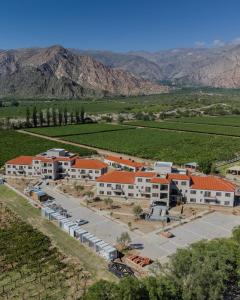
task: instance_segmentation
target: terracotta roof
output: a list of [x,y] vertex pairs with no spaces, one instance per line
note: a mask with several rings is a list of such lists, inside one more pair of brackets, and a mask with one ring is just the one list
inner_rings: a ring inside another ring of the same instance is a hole
[[109,172],[101,176],[97,179],[98,182],[102,182],[117,183],[130,184],[134,184],[135,180],[135,174],[134,172],[122,171],[111,171],[113,172]]
[[106,164],[99,160],[89,159],[82,159],[78,158],[77,160],[76,158],[74,165],[73,163],[72,168],[87,169],[102,169],[107,167],[107,164]]
[[109,160],[117,163],[126,165],[137,168],[145,166],[143,165],[145,164],[138,162],[136,162],[132,160],[128,159],[124,159],[120,157],[110,156],[105,157],[106,160]]
[[56,160],[56,158],[54,157],[52,158],[38,155],[32,158],[35,160],[38,160],[42,162],[52,162]]
[[154,172],[149,172],[139,171],[135,173],[135,176],[138,177],[146,177],[151,178],[156,176],[156,173]]
[[31,165],[32,163],[32,161],[34,157],[32,156],[20,156],[18,157],[13,159],[6,162],[6,164],[21,165]]
[[236,188],[236,185],[221,178],[212,176],[191,176],[192,182],[191,188],[193,189],[208,190],[223,191],[230,192],[234,192]]
[[190,180],[190,179],[189,175],[185,174],[178,174],[170,173],[172,174],[167,174],[167,179],[172,180]]
[[74,156],[68,157],[56,157],[55,159],[58,161],[68,161],[75,160],[77,158],[75,154]]
[[169,183],[168,179],[165,178],[155,177],[153,179],[152,177],[151,183],[162,184],[169,184]]

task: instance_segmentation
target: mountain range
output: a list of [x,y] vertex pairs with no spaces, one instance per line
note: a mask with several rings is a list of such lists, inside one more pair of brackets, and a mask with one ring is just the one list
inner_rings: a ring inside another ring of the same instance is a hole
[[215,48],[184,48],[155,52],[140,51],[124,53],[115,53],[107,51],[80,51],[100,61],[111,68],[121,69],[132,73],[145,79],[157,82],[167,82],[174,85],[201,86],[206,86],[228,88],[240,88],[240,45],[227,45],[227,46]]
[[154,52],[139,51],[123,53],[104,51],[69,49],[57,45],[45,48],[33,48],[10,50],[0,50],[0,97],[10,96],[29,97],[77,98],[112,96],[119,95],[127,96],[132,95],[143,95],[164,93],[169,91],[167,84],[173,86],[204,86],[228,88],[240,88],[240,45],[231,45],[215,48],[185,48]]
[[7,96],[32,97],[76,98],[109,96],[116,95],[139,95],[156,94],[164,92],[168,92],[168,88],[157,83],[145,79],[124,71],[106,66],[100,62],[85,54],[84,55],[59,46],[54,46],[46,48],[35,48],[12,50],[5,51],[0,49],[0,97]]

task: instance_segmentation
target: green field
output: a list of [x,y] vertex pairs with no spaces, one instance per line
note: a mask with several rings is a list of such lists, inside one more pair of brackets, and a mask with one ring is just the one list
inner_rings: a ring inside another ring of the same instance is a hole
[[64,137],[64,140],[96,147],[118,152],[150,159],[172,161],[179,164],[185,163],[191,161],[195,161],[199,162],[207,160],[216,161],[230,158],[237,153],[240,153],[240,139],[238,138],[217,136],[211,136],[202,134],[185,132],[178,132],[147,128],[141,128],[134,130],[130,130],[88,134],[90,135],[79,135]]
[[[125,124],[127,124],[135,126],[140,126],[145,127],[156,128],[172,130],[181,131],[195,132],[202,133],[214,134],[232,136],[240,136],[240,128],[238,127],[229,126],[217,125],[211,125],[203,123],[202,124],[194,123],[190,123],[166,121],[157,122],[153,121],[135,121],[133,122],[129,122]],[[239,120],[240,122],[240,117]]]
[[90,155],[97,152],[90,150],[75,146],[69,145],[32,136],[25,134],[19,133],[15,131],[11,130],[0,130],[0,167],[8,160],[20,155],[34,155],[45,151],[50,148],[64,148],[75,153],[77,153],[82,156],[86,155]]
[[228,116],[220,116],[214,117],[216,116],[197,117],[193,117],[181,118],[171,119],[171,121],[183,123],[187,123],[206,124],[218,125],[231,126],[240,126],[240,116],[236,115],[230,115]]
[[72,125],[62,126],[52,127],[32,128],[26,130],[35,133],[52,137],[58,137],[72,135],[83,134],[87,134],[101,132],[105,132],[119,130],[126,130],[132,128],[129,126],[114,125],[104,123],[90,124]]

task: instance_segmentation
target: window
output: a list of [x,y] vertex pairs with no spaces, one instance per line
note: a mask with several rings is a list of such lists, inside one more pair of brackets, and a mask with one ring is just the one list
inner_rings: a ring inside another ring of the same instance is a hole
[[121,189],[121,185],[117,184],[116,185],[116,189],[120,190]]
[[135,195],[132,193],[128,193],[128,197],[133,197]]
[[173,183],[177,185],[178,183],[178,181],[174,180],[173,179]]
[[204,196],[207,197],[211,197],[211,192],[209,191],[205,191]]
[[133,189],[135,187],[132,185],[128,185],[128,189]]
[[154,189],[158,189],[159,186],[157,185],[153,185],[152,188]]
[[104,193],[104,191],[100,191],[99,194],[103,195]]
[[225,193],[226,198],[227,197],[230,197],[232,195],[229,193]]
[[76,178],[76,175],[72,175],[72,178]]
[[146,182],[150,182],[152,180],[150,179],[146,179]]
[[188,183],[186,181],[182,181],[181,184],[182,185],[186,185]]
[[230,201],[224,201],[224,205],[230,205]]
[[222,196],[222,193],[220,192],[216,192],[216,196]]
[[107,195],[111,195],[112,194],[111,191],[107,191]]
[[100,183],[99,185],[100,187],[104,187],[104,183]]
[[160,195],[160,199],[164,199],[168,198],[168,194],[166,193],[161,193]]
[[191,189],[190,194],[196,194],[196,190],[192,190]]
[[99,171],[97,170],[95,170],[95,174],[99,174]]
[[68,162],[65,162],[64,165],[67,166],[68,164]]
[[150,187],[146,187],[145,190],[147,193],[151,192],[151,188]]
[[89,170],[89,173],[92,173],[92,170]]
[[190,198],[190,202],[195,203],[196,202],[196,198]]
[[86,170],[81,170],[80,174],[81,173],[82,174],[86,174]]
[[111,187],[112,185],[111,184],[107,184],[107,187]]
[[49,167],[52,167],[52,164],[48,164]]
[[76,172],[76,169],[71,169],[71,172]]
[[168,190],[168,185],[161,185],[160,190]]
[[142,182],[142,178],[138,178],[137,180],[138,182]]
[[159,194],[158,193],[154,193],[153,192],[152,197],[159,197]]

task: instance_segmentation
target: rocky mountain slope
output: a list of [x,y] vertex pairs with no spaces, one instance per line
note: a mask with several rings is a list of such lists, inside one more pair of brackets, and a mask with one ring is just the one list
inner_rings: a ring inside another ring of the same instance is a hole
[[129,95],[152,94],[167,92],[167,88],[134,75],[125,71],[111,68],[104,65],[100,62],[88,56],[71,51],[60,46],[54,46],[47,48],[37,48],[14,50],[4,51],[0,51],[0,96],[7,96],[11,95],[29,97],[55,97],[68,98],[91,97],[99,97],[107,95]]
[[90,56],[95,57],[107,65],[111,65],[111,67],[121,68],[144,78],[159,81],[167,81],[174,84],[198,86],[206,86],[230,88],[240,88],[240,45],[229,45],[224,47],[207,49],[203,48],[175,49],[166,51],[162,51],[153,53],[141,51],[137,52],[123,53],[95,52],[91,51],[87,52]]

